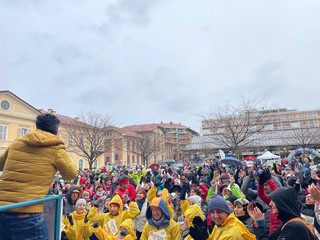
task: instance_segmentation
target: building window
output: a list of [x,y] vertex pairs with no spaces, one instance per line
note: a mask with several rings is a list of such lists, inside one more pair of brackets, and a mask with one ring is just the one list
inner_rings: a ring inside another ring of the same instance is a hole
[[0,140],[5,141],[7,140],[7,125],[0,125]]
[[285,129],[289,129],[290,128],[290,124],[288,123],[283,123],[283,128]]
[[68,137],[67,144],[70,146],[72,146],[73,142],[73,140],[72,136],[69,135]]
[[93,168],[96,169],[98,168],[98,159],[96,159],[93,163]]
[[290,124],[291,126],[291,128],[299,128],[300,127],[300,123],[299,122],[295,122]]
[[273,125],[269,124],[265,125],[265,128],[263,129],[268,130],[272,130],[273,129]]
[[29,128],[21,127],[20,127],[18,131],[18,136],[22,136],[31,131],[30,130]]
[[78,165],[79,165],[79,169],[82,170],[83,168],[83,159],[80,159]]
[[119,161],[119,154],[117,153],[115,153],[115,157],[114,155],[115,161]]
[[110,158],[111,157],[107,156],[105,158],[105,164],[106,166],[109,162],[110,164]]

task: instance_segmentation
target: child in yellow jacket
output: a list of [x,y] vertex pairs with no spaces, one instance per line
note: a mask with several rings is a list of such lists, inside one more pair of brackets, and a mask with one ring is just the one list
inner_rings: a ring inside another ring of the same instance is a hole
[[72,212],[69,216],[65,217],[62,221],[65,226],[64,225],[63,234],[68,238],[66,239],[81,240],[85,240],[89,239],[92,234],[92,229],[89,224],[89,222],[86,216],[87,212],[86,211],[86,200],[81,198],[77,200],[76,205],[76,210]]
[[96,237],[100,240],[119,240],[117,239],[126,240],[135,240],[137,239],[136,234],[134,228],[134,224],[132,220],[133,219],[125,219],[120,225],[120,230],[118,235],[116,236],[107,234],[103,229],[99,226],[93,230],[95,234]]
[[122,200],[119,195],[115,195],[110,201],[108,206],[109,212],[107,213],[100,213],[98,212],[98,208],[94,207],[90,209],[88,217],[90,221],[94,223],[96,222],[100,225],[99,226],[103,228],[107,234],[115,236],[117,236],[119,232],[120,226],[122,222],[127,219],[133,219],[137,216],[139,215],[140,211],[137,204],[134,202],[130,202],[130,200],[127,201],[129,207],[127,210],[123,211],[123,205]]

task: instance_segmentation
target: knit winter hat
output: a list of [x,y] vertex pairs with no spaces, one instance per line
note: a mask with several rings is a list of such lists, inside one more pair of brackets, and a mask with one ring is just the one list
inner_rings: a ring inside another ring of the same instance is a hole
[[201,197],[197,195],[193,195],[193,196],[188,197],[188,201],[189,200],[194,204],[198,204],[200,207],[201,205],[202,198]]
[[220,210],[225,212],[229,214],[231,213],[231,211],[225,199],[221,196],[217,194],[210,199],[209,204],[209,211],[211,212],[213,210]]
[[237,199],[237,197],[233,196],[228,196],[230,197],[226,198],[226,200],[231,202],[233,205],[234,203]]
[[86,200],[82,198],[79,198],[76,203],[76,208],[81,204],[87,205],[86,204]]
[[248,205],[250,203],[247,199],[243,198],[241,198],[236,200],[235,200],[234,204],[238,204],[237,203],[243,206],[246,205]]

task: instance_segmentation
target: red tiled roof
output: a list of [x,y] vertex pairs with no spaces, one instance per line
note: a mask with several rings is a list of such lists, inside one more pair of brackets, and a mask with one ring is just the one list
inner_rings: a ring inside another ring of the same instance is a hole
[[155,123],[151,124],[146,124],[136,125],[126,126],[121,129],[124,129],[137,132],[142,131],[152,131],[158,127],[165,128],[187,128],[186,126],[176,123]]
[[114,130],[126,135],[134,137],[138,137],[140,135],[136,132],[125,129],[116,127],[113,127]]

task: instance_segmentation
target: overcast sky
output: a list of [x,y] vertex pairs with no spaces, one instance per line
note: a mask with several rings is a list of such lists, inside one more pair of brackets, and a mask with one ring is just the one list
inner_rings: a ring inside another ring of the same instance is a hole
[[0,89],[9,90],[36,108],[52,108],[61,114],[74,117],[91,109],[111,114],[119,126],[157,122],[179,122],[200,132],[199,113],[211,112],[228,101],[236,104],[244,92],[256,97],[263,97],[268,104],[283,107],[301,109],[320,109],[320,0],[176,0],[121,0],[117,1],[99,0],[0,0]]

